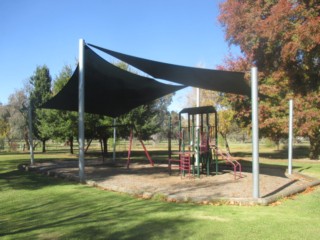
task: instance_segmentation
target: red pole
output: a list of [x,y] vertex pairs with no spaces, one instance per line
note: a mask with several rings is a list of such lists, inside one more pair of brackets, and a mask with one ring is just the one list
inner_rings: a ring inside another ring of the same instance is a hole
[[142,140],[140,138],[139,140],[141,143],[143,147],[145,153],[151,165],[154,166],[154,163],[149,154]]

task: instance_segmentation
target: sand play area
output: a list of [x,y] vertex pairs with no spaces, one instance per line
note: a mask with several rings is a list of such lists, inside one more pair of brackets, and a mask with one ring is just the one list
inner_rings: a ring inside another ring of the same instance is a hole
[[[120,192],[148,199],[155,198],[175,202],[215,203],[218,202],[243,205],[252,205],[256,204],[267,205],[281,198],[301,192],[310,187],[320,184],[320,180],[297,173],[290,175],[286,174],[286,167],[267,165],[260,166],[260,198],[252,198],[253,185],[252,180],[252,171],[251,167],[243,167],[242,174],[235,179],[233,170],[223,166],[217,175],[213,173],[209,176],[201,173],[200,178],[192,175],[181,176],[178,170],[173,170],[170,176],[168,169],[168,164],[163,163],[155,164],[153,167],[146,162],[141,163],[137,162],[130,163],[130,169],[123,164],[114,164],[110,162],[102,162],[100,159],[87,161],[85,171],[87,184],[106,190]],[[51,176],[62,178],[70,180],[79,181],[78,161],[67,161],[57,160],[55,161],[37,163],[31,167],[24,164],[21,168],[27,170],[34,171]]]

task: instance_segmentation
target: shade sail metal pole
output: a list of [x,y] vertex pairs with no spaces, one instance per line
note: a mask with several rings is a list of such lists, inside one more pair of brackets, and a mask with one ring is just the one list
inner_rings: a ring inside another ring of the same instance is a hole
[[113,121],[114,128],[113,131],[113,162],[115,162],[116,156],[116,118],[114,118]]
[[259,133],[258,112],[258,72],[257,67],[253,67],[251,70],[251,91],[252,113],[252,163],[253,185],[253,198],[259,198],[260,196],[259,185]]
[[288,150],[288,174],[292,175],[292,159],[293,141],[293,101],[291,98],[289,101],[289,129]]
[[168,138],[168,159],[171,159],[171,154],[172,156],[171,150],[172,152],[171,145],[171,139],[172,129],[172,125],[171,112],[169,115],[169,123]]
[[31,99],[29,102],[28,114],[29,122],[29,145],[30,157],[31,165],[34,165],[34,159],[33,142],[33,135],[32,118],[32,110]]
[[84,149],[84,140],[85,136],[84,129],[84,110],[85,112],[84,106],[85,96],[84,98],[85,84],[85,58],[84,54],[85,48],[85,42],[82,38],[79,41],[79,103],[78,107],[79,121],[78,125],[79,145],[79,174],[80,182],[83,183],[85,182],[85,170]]

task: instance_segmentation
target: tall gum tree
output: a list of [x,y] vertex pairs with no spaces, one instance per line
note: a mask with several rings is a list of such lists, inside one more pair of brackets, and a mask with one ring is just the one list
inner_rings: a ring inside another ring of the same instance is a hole
[[230,44],[238,45],[250,65],[256,65],[261,73],[260,92],[268,97],[261,99],[260,119],[266,135],[276,140],[287,134],[287,122],[283,120],[287,113],[287,103],[289,99],[294,99],[295,113],[294,125],[296,134],[310,138],[310,159],[319,159],[320,151],[320,103],[319,99],[320,83],[320,4],[315,0],[259,0],[255,1],[249,0],[228,0],[220,5],[220,14],[219,19],[226,31],[226,38]]

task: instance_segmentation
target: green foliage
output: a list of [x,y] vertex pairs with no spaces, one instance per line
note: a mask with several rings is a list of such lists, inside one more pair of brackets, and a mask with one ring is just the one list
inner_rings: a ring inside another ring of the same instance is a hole
[[235,129],[237,129],[237,127],[234,120],[235,112],[231,109],[227,109],[223,110],[220,110],[218,113],[218,117],[219,121],[218,126],[218,130],[225,142],[225,145],[228,151],[231,152],[230,149],[228,142],[227,137],[231,132],[235,132]]
[[112,128],[113,122],[113,118],[105,116],[94,114],[90,114],[86,113],[85,116],[85,136],[88,141],[88,142],[94,139],[98,139],[102,141],[104,152],[104,153],[108,153],[108,139],[112,137],[113,135],[113,126]]
[[8,134],[9,130],[9,126],[8,121],[7,123],[4,119],[0,119],[0,137],[2,138],[6,136]]
[[[150,104],[146,105],[143,105],[138,107],[134,109],[128,113],[123,115],[119,119],[121,123],[129,126],[131,125],[135,126],[136,130],[137,130],[136,135],[143,140],[145,140],[149,139],[152,134],[156,133],[160,130],[160,126],[161,122],[159,120],[158,112],[156,108],[155,104]],[[129,136],[129,134],[126,135]]]
[[[78,130],[78,117],[76,112],[57,110],[50,110],[48,118],[50,119],[47,123],[48,127],[51,127],[52,131],[51,134],[51,138],[70,142],[69,143],[70,149],[70,153],[73,153],[73,145],[74,137],[77,136]],[[68,81],[72,75],[72,71],[71,66],[65,65],[59,74],[56,78],[53,85],[53,95],[57,94],[65,85]]]
[[[179,113],[174,111],[171,111],[170,116],[171,114],[171,139],[179,139]],[[167,130],[167,132],[169,128],[168,127],[169,122],[165,124],[163,130]],[[167,138],[167,134],[163,136],[163,137]],[[169,121],[169,120],[170,119],[166,120]]]
[[[171,102],[173,94],[171,94],[144,105],[140,106],[134,109],[128,113],[120,117],[119,120],[122,124],[130,126],[131,125],[135,126],[137,133],[138,137],[144,140],[150,139],[151,135],[159,133],[163,135],[167,133],[167,126],[163,125],[169,121],[165,121],[169,114],[167,109]],[[115,65],[125,70],[130,71],[129,67],[126,63],[120,62]],[[129,129],[123,129],[119,133],[123,136],[129,136]]]
[[52,135],[52,130],[50,126],[51,123],[49,122],[51,118],[50,115],[51,114],[49,110],[42,109],[38,108],[51,97],[51,83],[52,81],[49,70],[47,66],[43,65],[37,67],[34,73],[30,78],[30,84],[32,87],[30,94],[30,101],[32,109],[33,128],[35,136],[42,141],[43,147],[42,151],[45,152],[45,143]]
[[159,132],[161,136],[167,135],[168,127],[168,115],[167,106],[171,103],[172,95],[170,95],[157,100],[156,100],[149,104],[140,106],[134,109],[128,113],[123,115],[119,119],[122,124],[128,125],[134,125],[137,131],[137,136],[143,140],[147,140],[150,139],[150,136]]
[[67,65],[65,65],[62,69],[59,74],[56,78],[53,85],[52,94],[55,95],[66,85],[68,81],[71,77],[73,72],[71,66]]
[[30,83],[32,87],[32,89],[30,95],[30,99],[32,103],[33,107],[37,108],[38,107],[45,102],[50,99],[51,95],[51,82],[52,80],[50,75],[49,68],[45,65],[41,66],[38,66],[35,71],[33,75],[30,78]]

